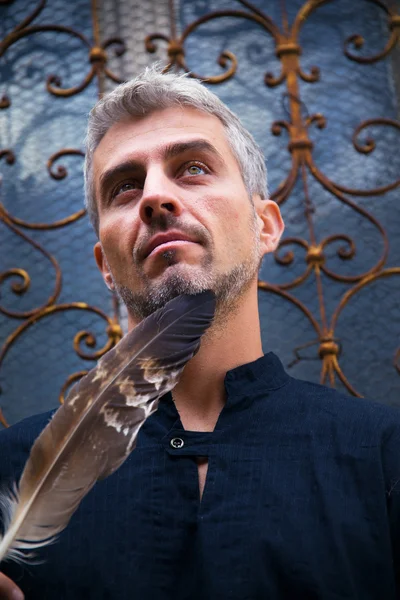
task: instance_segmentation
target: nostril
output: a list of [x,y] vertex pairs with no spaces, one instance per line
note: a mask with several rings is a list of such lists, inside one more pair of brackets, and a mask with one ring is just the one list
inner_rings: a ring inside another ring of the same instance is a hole
[[152,216],[153,211],[152,207],[148,206],[146,206],[145,209],[145,214],[147,218],[151,218]]
[[174,207],[173,203],[165,203],[161,206],[164,207],[170,212],[173,212],[174,211]]

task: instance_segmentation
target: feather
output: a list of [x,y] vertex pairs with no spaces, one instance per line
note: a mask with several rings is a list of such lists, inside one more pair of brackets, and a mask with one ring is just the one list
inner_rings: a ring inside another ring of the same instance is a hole
[[5,532],[0,541],[0,562],[4,559],[27,560],[26,552],[49,544],[64,529],[83,498],[98,480],[111,475],[125,460],[134,448],[139,430],[145,421],[157,408],[159,398],[175,386],[185,365],[198,350],[201,336],[211,323],[215,309],[215,296],[208,291],[200,294],[179,296],[144,320],[99,360],[97,365],[71,389],[63,405],[57,410],[52,419],[34,443],[17,488],[0,498],[4,511]]

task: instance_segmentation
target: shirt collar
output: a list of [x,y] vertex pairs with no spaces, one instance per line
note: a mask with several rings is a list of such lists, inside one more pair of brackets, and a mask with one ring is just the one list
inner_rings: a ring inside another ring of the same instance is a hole
[[[255,396],[259,391],[264,399],[265,393],[279,388],[285,385],[290,378],[286,373],[280,360],[274,353],[270,352],[255,361],[237,367],[227,372],[224,381],[227,394],[227,401],[217,423],[219,429],[224,428],[231,417],[232,413],[238,410],[242,411],[252,407]],[[183,428],[170,391],[169,391],[161,399],[159,408],[155,414],[148,418],[139,433],[138,446],[154,444],[154,440],[160,440],[173,429],[182,430]]]
[[225,387],[228,397],[241,395],[248,390],[249,384],[253,389],[259,387],[266,391],[280,388],[288,382],[289,378],[279,358],[274,353],[270,352],[254,361],[237,367],[227,372],[225,379]]

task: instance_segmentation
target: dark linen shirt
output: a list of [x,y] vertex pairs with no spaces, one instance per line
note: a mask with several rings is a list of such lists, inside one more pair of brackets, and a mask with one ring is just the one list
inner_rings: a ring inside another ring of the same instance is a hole
[[[137,447],[118,472],[94,486],[57,542],[38,553],[44,564],[24,566],[4,562],[0,568],[17,582],[26,593],[26,600],[346,600],[391,600],[400,597],[396,591],[396,571],[399,565],[400,411],[381,404],[344,396],[328,388],[290,378],[285,372],[278,358],[271,352],[255,362],[236,368],[226,374],[227,402],[212,433],[184,431],[170,394],[164,396],[156,413],[149,418],[140,431]],[[0,434],[0,479],[3,484],[19,476],[34,439],[49,420],[49,413],[25,420]],[[196,456],[208,457],[209,465],[203,497],[200,502]]]

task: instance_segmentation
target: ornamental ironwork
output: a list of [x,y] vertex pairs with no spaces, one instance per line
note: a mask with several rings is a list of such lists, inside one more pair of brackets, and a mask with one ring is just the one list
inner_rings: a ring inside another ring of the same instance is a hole
[[[304,256],[304,271],[289,282],[274,285],[264,279],[259,281],[259,290],[284,298],[304,314],[315,332],[315,338],[294,349],[295,361],[300,360],[303,347],[316,345],[321,363],[321,382],[334,386],[338,379],[353,395],[360,395],[354,384],[347,378],[341,366],[341,344],[336,335],[337,326],[344,308],[365,288],[375,282],[400,275],[400,267],[387,267],[389,240],[385,229],[373,213],[357,202],[356,198],[383,195],[400,186],[400,179],[372,189],[358,189],[344,186],[328,177],[317,165],[314,159],[314,144],[309,135],[311,127],[325,129],[326,119],[322,113],[304,114],[299,81],[312,84],[320,79],[320,69],[315,65],[307,72],[302,66],[301,30],[308,18],[323,5],[336,0],[307,0],[290,25],[286,12],[285,1],[281,0],[282,18],[281,23],[274,22],[264,11],[246,0],[236,0],[241,9],[211,11],[191,23],[178,35],[173,0],[170,0],[170,36],[163,33],[147,33],[144,40],[145,49],[150,55],[165,45],[165,70],[185,71],[194,77],[216,86],[234,77],[238,67],[238,59],[228,48],[219,55],[218,63],[224,72],[215,75],[193,72],[186,56],[186,45],[190,37],[200,26],[225,17],[257,23],[273,41],[276,57],[280,62],[280,73],[268,71],[263,76],[266,88],[285,86],[288,103],[288,119],[274,121],[271,131],[274,136],[287,135],[291,165],[287,175],[270,197],[280,205],[289,202],[296,182],[301,181],[303,190],[304,217],[308,231],[308,238],[284,237],[274,255],[275,262],[284,269],[290,269],[298,249]],[[97,351],[85,352],[81,348],[83,342],[89,349],[96,346],[95,336],[87,330],[76,333],[73,346],[77,355],[86,360],[96,360],[121,338],[122,332],[118,317],[118,299],[114,298],[114,313],[111,317],[99,308],[83,302],[59,303],[62,274],[56,257],[26,232],[41,230],[64,229],[86,216],[84,208],[52,223],[28,222],[14,215],[0,203],[0,219],[11,232],[40,253],[54,273],[53,291],[43,304],[24,311],[13,310],[0,305],[0,311],[5,317],[21,322],[0,347],[0,369],[8,352],[32,326],[58,312],[76,310],[93,312],[105,321],[108,342]],[[68,87],[57,73],[48,74],[45,84],[48,93],[64,100],[80,93],[91,85],[97,84],[98,96],[104,94],[106,80],[118,83],[122,80],[109,66],[110,52],[122,57],[126,45],[119,36],[101,42],[96,0],[91,1],[93,40],[71,27],[36,22],[46,5],[46,0],[41,0],[30,14],[0,41],[0,59],[19,39],[48,31],[75,37],[87,49],[87,63],[81,66],[83,76],[80,84]],[[357,246],[355,240],[346,233],[333,232],[321,239],[316,232],[314,220],[314,202],[309,191],[310,178],[316,180],[334,199],[357,213],[374,227],[382,240],[382,249],[370,269],[348,274],[339,273],[331,266],[328,249],[340,242],[337,255],[341,261],[350,261],[355,257]],[[343,41],[343,53],[349,60],[367,65],[383,60],[394,49],[400,38],[400,15],[380,0],[365,0],[378,6],[387,17],[387,39],[382,50],[375,55],[365,56],[358,53],[366,41],[355,32]],[[380,117],[363,120],[355,130],[352,141],[356,152],[368,155],[375,150],[375,140],[366,134],[371,125],[400,130],[400,123],[393,119]],[[0,288],[8,284],[15,295],[25,295],[30,288],[29,272],[17,266],[0,273]],[[65,156],[84,157],[80,148],[61,148],[47,159],[48,176],[59,181],[68,177],[67,168],[61,163]],[[331,315],[327,312],[325,284],[326,278],[348,286]],[[293,292],[312,278],[320,310],[315,315]],[[17,158],[13,148],[1,148],[0,161],[12,166]],[[60,391],[59,398],[61,403],[69,386],[88,371],[83,370],[70,375]],[[0,99],[0,110],[5,111],[12,105],[13,97],[5,92]],[[400,375],[400,348],[393,348],[393,369]],[[0,407],[0,423],[8,425]],[[14,0],[0,0],[0,5],[10,5]]]

